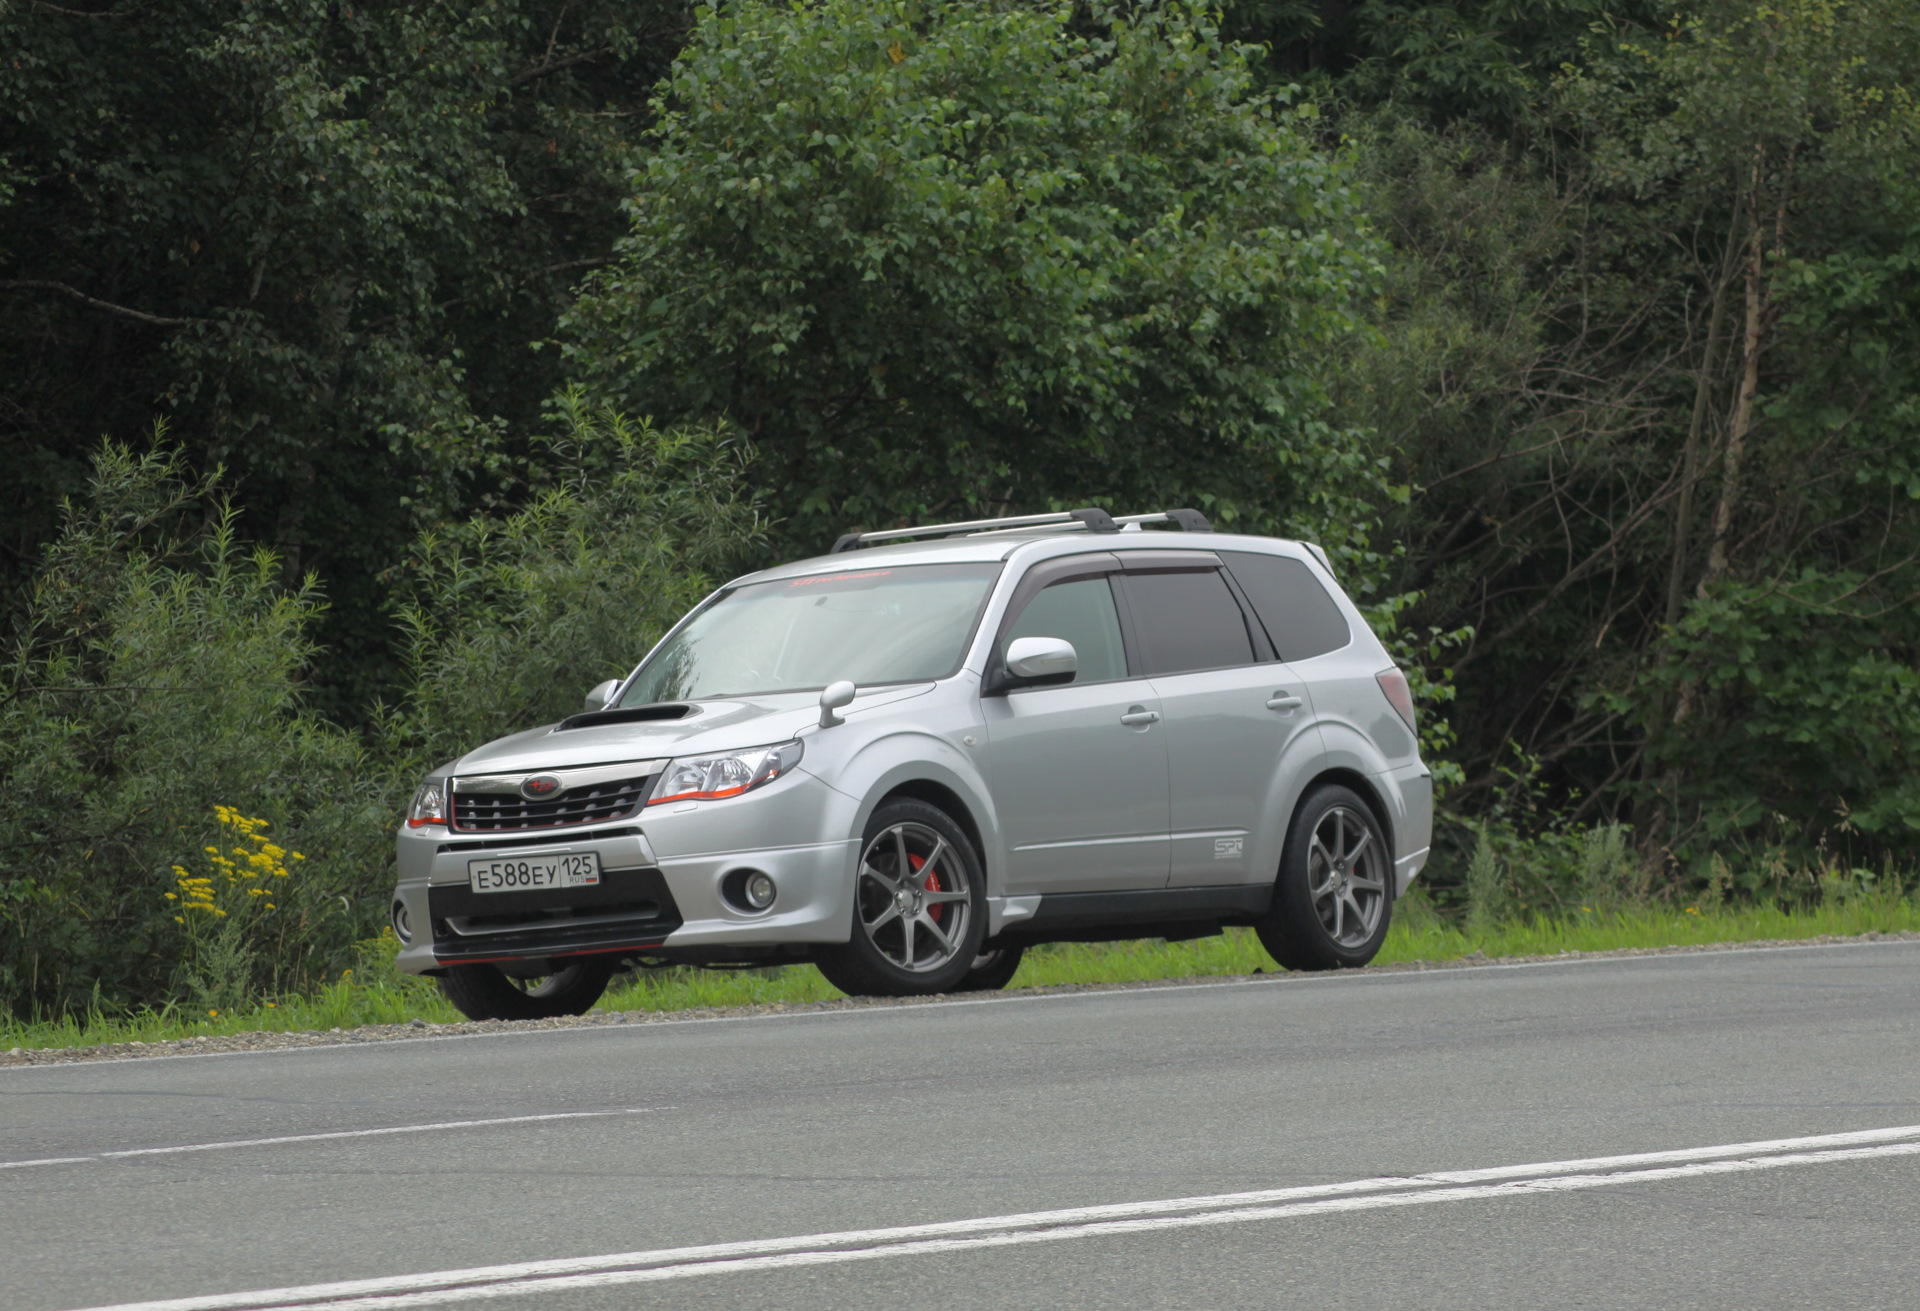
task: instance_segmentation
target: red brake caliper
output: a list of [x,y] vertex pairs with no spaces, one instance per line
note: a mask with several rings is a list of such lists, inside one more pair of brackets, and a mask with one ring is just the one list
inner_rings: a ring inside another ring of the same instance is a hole
[[[925,884],[926,891],[939,893],[942,889],[936,870],[927,876]],[[911,869],[917,874],[925,866],[925,858],[916,854],[909,853],[908,858]],[[944,904],[936,904],[927,908],[928,917],[937,924],[941,921]]]

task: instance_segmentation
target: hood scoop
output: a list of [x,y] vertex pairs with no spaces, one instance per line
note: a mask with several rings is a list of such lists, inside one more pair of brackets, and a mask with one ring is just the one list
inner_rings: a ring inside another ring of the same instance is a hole
[[559,732],[571,729],[652,721],[671,721],[684,719],[699,713],[699,707],[686,703],[655,703],[642,706],[594,711],[577,714],[559,722],[552,731]]

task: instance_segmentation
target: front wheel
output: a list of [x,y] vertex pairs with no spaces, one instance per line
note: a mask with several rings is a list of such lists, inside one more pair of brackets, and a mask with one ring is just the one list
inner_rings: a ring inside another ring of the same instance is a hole
[[954,820],[936,806],[902,798],[879,806],[868,824],[857,869],[850,939],[845,945],[819,949],[816,965],[831,984],[852,995],[908,996],[948,992],[958,987],[979,954],[986,921],[985,882],[972,844]]
[[1303,801],[1288,837],[1269,913],[1256,926],[1257,935],[1276,961],[1289,970],[1313,971],[1364,966],[1376,956],[1389,929],[1392,907],[1392,859],[1379,823],[1368,805],[1348,788],[1330,785],[1316,789]]
[[601,998],[615,971],[615,962],[609,957],[588,957],[560,964],[560,968],[541,975],[528,971],[526,977],[510,976],[492,964],[452,965],[438,980],[442,992],[455,1007],[470,1020],[532,1020],[584,1014]]

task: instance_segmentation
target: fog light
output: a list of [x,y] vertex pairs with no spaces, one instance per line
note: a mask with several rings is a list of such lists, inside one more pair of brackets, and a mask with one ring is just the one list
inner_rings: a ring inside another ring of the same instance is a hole
[[773,904],[776,894],[776,886],[770,876],[763,872],[755,871],[749,875],[745,882],[743,890],[745,899],[750,907],[755,910],[764,910]]
[[409,912],[404,902],[396,900],[392,910],[392,923],[396,934],[403,943],[411,943],[412,935]]

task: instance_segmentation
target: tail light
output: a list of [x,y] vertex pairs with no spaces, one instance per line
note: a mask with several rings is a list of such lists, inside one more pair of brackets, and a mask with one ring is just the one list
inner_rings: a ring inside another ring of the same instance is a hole
[[1415,706],[1407,678],[1396,666],[1377,673],[1376,679],[1387,700],[1410,729],[1417,732]]

